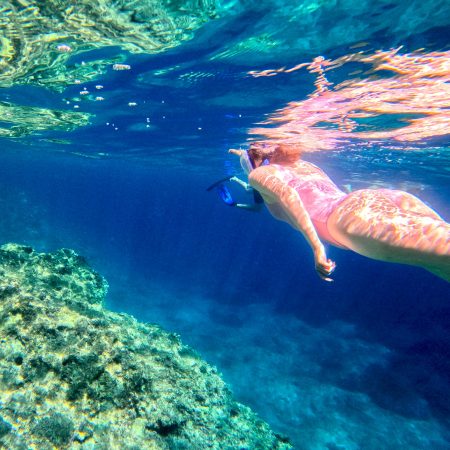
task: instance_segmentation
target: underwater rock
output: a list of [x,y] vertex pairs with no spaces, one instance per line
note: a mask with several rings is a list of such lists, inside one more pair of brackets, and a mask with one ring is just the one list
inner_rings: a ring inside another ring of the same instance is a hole
[[64,249],[51,254],[37,253],[30,247],[8,244],[0,247],[0,448],[17,449],[25,448],[136,449],[287,449],[292,447],[287,440],[278,436],[248,408],[236,402],[215,369],[202,360],[193,350],[182,344],[177,336],[167,333],[156,325],[139,323],[131,316],[107,311],[102,304],[108,286],[105,280],[91,269],[84,259],[71,250]]

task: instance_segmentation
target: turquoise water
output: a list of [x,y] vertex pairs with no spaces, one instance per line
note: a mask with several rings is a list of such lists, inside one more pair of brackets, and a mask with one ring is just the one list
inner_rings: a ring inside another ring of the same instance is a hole
[[[290,437],[297,449],[445,449],[450,447],[449,407],[450,393],[448,284],[420,269],[374,261],[331,247],[327,250],[337,265],[334,284],[326,284],[316,276],[308,246],[299,234],[266,213],[254,214],[227,207],[205,187],[227,175],[243,173],[227,149],[245,145],[252,129],[291,102],[305,102],[314,91],[317,75],[305,69],[254,78],[249,72],[293,67],[322,55],[331,61],[362,50],[366,56],[402,46],[398,54],[442,52],[432,61],[448,61],[449,2],[351,2],[284,2],[221,2],[214,16],[198,26],[181,42],[156,51],[124,47],[126,39],[76,47],[76,39],[59,39],[73,46],[73,52],[64,55],[50,42],[48,57],[68,56],[61,64],[72,74],[96,66],[98,71],[80,80],[63,83],[40,67],[17,68],[13,84],[3,80],[0,98],[2,108],[0,166],[1,242],[20,242],[46,252],[65,246],[83,254],[109,281],[108,305],[115,310],[134,314],[140,320],[155,322],[178,334],[221,372],[238,400],[253,408],[276,431]],[[350,136],[329,150],[306,154],[305,159],[320,165],[341,188],[349,190],[371,187],[402,189],[418,196],[449,221],[450,159],[448,135],[442,133],[408,141]],[[384,114],[359,120],[354,132],[399,130],[408,119],[424,116],[418,106],[407,114]],[[326,79],[335,86],[371,74],[367,63],[357,60],[328,69]],[[112,63],[129,64],[130,70],[113,71]],[[393,72],[376,72],[378,79],[392,79]],[[321,130],[337,128],[328,122],[314,125]],[[164,36],[178,36],[175,29],[169,29]],[[200,3],[200,9],[215,6]]]

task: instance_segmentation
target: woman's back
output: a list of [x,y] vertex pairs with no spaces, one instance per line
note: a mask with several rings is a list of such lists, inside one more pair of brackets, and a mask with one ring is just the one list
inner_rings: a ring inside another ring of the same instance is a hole
[[345,197],[345,193],[340,190],[322,170],[313,164],[300,160],[293,164],[287,165],[271,164],[267,166],[262,166],[252,171],[249,178],[250,182],[262,195],[269,210],[275,218],[286,221],[294,226],[287,213],[282,207],[278,200],[282,194],[283,188],[287,186],[296,192],[313,223],[321,239],[325,240],[337,246],[342,246],[331,237],[326,225],[329,216],[336,205]]
[[[334,262],[327,258],[323,240],[371,258],[386,261],[420,266],[442,278],[450,282],[450,224],[446,223],[438,214],[419,199],[406,192],[386,189],[362,189],[347,195],[339,189],[321,169],[310,163],[300,160],[301,150],[300,146],[276,145],[268,146],[263,143],[257,143],[250,146],[248,153],[253,169],[248,176],[252,187],[259,191],[271,213],[278,219],[283,220],[302,233],[313,251],[316,270],[320,277],[327,281],[331,281],[330,276],[335,267]],[[232,152],[240,155],[242,151],[233,150]]]

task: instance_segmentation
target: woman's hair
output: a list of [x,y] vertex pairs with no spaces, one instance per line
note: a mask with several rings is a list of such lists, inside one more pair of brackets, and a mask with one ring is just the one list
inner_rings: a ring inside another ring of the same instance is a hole
[[300,145],[296,144],[279,144],[271,145],[259,143],[252,143],[248,151],[248,155],[252,161],[255,168],[261,165],[266,160],[272,164],[288,165],[296,162],[301,158],[302,149]]

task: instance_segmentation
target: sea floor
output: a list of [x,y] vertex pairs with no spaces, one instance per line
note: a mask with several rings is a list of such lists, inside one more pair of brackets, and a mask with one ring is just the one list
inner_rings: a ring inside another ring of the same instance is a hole
[[278,432],[289,436],[296,449],[306,450],[407,449],[448,449],[450,445],[449,427],[431,413],[427,400],[418,393],[409,389],[404,370],[398,373],[385,371],[394,350],[360,338],[354,325],[340,321],[331,322],[325,327],[315,327],[295,317],[277,312],[268,304],[242,302],[239,306],[219,303],[213,299],[186,291],[176,291],[167,286],[149,285],[144,286],[124,285],[120,288],[114,287],[114,281],[108,302],[109,307],[135,315],[139,320],[158,323],[163,327],[180,335],[183,341],[193,347],[210,363],[216,365],[238,400],[252,408]]

